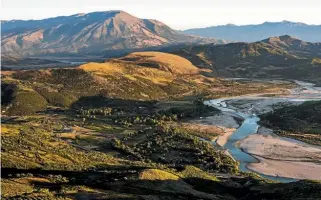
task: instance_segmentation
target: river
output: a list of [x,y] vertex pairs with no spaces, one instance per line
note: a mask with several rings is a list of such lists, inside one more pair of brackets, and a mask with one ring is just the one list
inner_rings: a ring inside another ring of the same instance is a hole
[[[260,119],[257,115],[268,112],[273,110],[276,105],[279,107],[285,104],[299,104],[305,101],[317,100],[321,100],[321,88],[316,87],[312,84],[300,81],[294,81],[299,86],[296,88],[291,90],[289,95],[269,97],[265,97],[258,95],[248,95],[236,97],[217,99],[206,101],[203,103],[214,107],[229,115],[242,119],[242,123],[232,135],[228,139],[223,147],[228,150],[232,157],[239,162],[239,169],[244,172],[254,172],[248,166],[253,163],[259,163],[260,161],[254,156],[244,151],[240,147],[239,143],[250,136],[250,135],[257,134],[260,126],[258,123]],[[297,179],[283,177],[276,174],[275,176],[268,175],[255,171],[257,173],[261,176],[268,179],[283,182],[289,182],[294,181]],[[299,141],[288,138],[284,138],[277,136],[272,133],[265,133],[274,139],[285,140],[289,143],[296,143],[304,146],[305,147],[312,146]]]

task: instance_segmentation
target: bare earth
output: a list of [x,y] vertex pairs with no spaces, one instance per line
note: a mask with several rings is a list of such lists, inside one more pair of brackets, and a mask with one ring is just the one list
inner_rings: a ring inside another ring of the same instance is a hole
[[216,143],[222,147],[226,144],[230,136],[234,133],[236,129],[232,129],[224,128],[225,130],[225,134],[222,135],[217,138]]
[[321,180],[321,147],[317,147],[315,146],[302,143],[298,143],[287,141],[277,136],[255,134],[249,136],[245,139],[239,143],[241,149],[257,158],[261,162],[249,164],[247,167],[252,170],[266,175],[288,177],[286,178],[304,179]]
[[205,119],[195,120],[192,122],[199,124],[205,124],[209,125],[216,126],[218,130],[217,133],[219,135],[216,140],[216,143],[221,146],[224,146],[226,143],[228,139],[235,131],[239,126],[238,124],[233,117],[229,114],[225,113],[221,113],[221,114],[216,115],[204,118]]

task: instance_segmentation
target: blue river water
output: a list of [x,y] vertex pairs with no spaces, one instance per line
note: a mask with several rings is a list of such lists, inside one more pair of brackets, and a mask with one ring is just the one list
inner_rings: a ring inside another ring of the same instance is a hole
[[[242,110],[241,111],[237,110],[233,107],[228,105],[228,101],[233,99],[237,99],[241,100],[248,99],[248,95],[243,97],[234,97],[230,98],[216,99],[204,102],[205,105],[213,106],[223,112],[228,113],[233,116],[244,119],[239,128],[230,136],[223,148],[227,149],[233,158],[239,162],[239,169],[244,172],[253,172],[247,168],[247,164],[259,162],[256,158],[249,154],[242,151],[238,146],[238,142],[244,139],[252,134],[256,134],[259,127],[258,123],[260,119],[254,112],[253,106],[246,111]],[[312,84],[310,84],[303,82],[297,82],[301,87],[296,88],[293,92],[289,97],[250,97],[250,99],[254,99],[258,100],[263,99],[265,100],[270,98],[274,100],[276,99],[281,102],[291,102],[300,101],[302,102],[312,100],[321,100],[321,88],[314,88]],[[289,182],[296,181],[296,179],[287,178],[276,176],[269,176],[255,172],[262,177],[272,180],[282,182]],[[292,142],[302,143],[303,142],[288,138],[282,138]]]

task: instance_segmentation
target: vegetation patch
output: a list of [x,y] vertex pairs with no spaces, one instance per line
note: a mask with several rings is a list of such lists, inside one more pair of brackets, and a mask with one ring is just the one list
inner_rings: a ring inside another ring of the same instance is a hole
[[265,114],[261,116],[262,122],[265,125],[269,127],[277,130],[277,133],[283,136],[293,138],[309,143],[314,144],[321,145],[321,101],[313,101],[307,102],[297,106],[289,106],[278,109],[270,113]]
[[44,99],[41,95],[34,91],[17,91],[9,108],[7,111],[9,115],[30,115],[34,114],[39,111],[42,111],[46,108],[48,104],[45,98]]

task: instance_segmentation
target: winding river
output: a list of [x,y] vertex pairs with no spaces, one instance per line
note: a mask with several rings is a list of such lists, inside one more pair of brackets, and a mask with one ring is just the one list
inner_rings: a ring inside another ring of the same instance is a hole
[[[253,172],[248,167],[249,164],[259,162],[259,160],[250,154],[243,151],[239,146],[239,142],[251,135],[257,133],[260,126],[258,123],[260,119],[257,115],[274,110],[273,106],[277,105],[282,106],[282,104],[299,104],[305,101],[321,100],[321,88],[316,87],[312,84],[300,81],[294,81],[299,86],[296,88],[291,90],[289,95],[273,97],[265,97],[257,95],[248,95],[236,97],[217,99],[207,101],[203,103],[212,106],[231,116],[242,119],[242,123],[232,135],[228,139],[223,147],[228,150],[232,157],[239,162],[239,169],[244,172]],[[275,176],[269,176],[256,172],[261,176],[268,179],[283,182],[289,182],[297,180],[295,179],[282,177],[277,175]],[[302,144],[303,142],[288,138],[277,137],[278,139],[290,141],[289,142]]]

